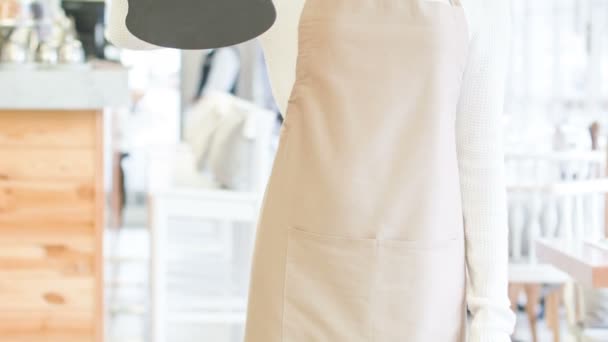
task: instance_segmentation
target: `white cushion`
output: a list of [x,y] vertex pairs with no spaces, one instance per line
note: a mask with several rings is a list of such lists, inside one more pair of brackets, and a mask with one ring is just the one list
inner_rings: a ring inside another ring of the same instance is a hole
[[195,167],[194,158],[190,146],[184,143],[176,145],[175,154],[172,156],[173,184],[179,186],[197,187],[208,188],[213,188],[218,187],[208,173],[201,173]]

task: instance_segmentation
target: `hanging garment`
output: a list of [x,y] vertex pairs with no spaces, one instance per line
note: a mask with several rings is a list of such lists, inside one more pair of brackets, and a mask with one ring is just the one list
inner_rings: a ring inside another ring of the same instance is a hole
[[224,92],[212,91],[193,105],[187,113],[184,134],[184,141],[188,155],[186,159],[192,160],[192,164],[182,169],[188,172],[181,172],[183,181],[179,181],[186,186],[189,179],[194,180],[190,185],[204,184],[189,176],[195,168],[202,173],[210,172],[214,184],[208,184],[213,187],[245,191],[258,191],[267,166],[254,164],[259,154],[260,141],[269,141],[274,124],[274,113],[267,110],[253,103]]
[[237,95],[238,82],[240,69],[240,54],[236,46],[231,46],[212,50],[205,56],[201,68],[201,74],[196,93],[194,98],[198,99],[206,93],[214,91],[221,91],[229,93],[233,95]]
[[422,0],[307,0],[300,19],[296,76],[258,224],[250,287],[245,342],[462,342],[465,338],[465,282],[464,227],[455,140],[456,111],[468,50],[468,27],[461,4]]

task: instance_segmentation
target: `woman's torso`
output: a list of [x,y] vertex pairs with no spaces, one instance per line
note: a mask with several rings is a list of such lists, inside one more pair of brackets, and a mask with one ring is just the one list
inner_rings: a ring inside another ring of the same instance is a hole
[[[298,40],[298,26],[305,0],[272,0],[277,10],[277,17],[276,21],[272,27],[259,38],[261,42],[266,60],[273,93],[278,106],[285,116],[288,101],[295,79],[295,74]],[[472,0],[464,0],[462,4],[467,15],[468,22],[471,21],[469,13],[473,4]],[[449,3],[451,0],[423,0]]]

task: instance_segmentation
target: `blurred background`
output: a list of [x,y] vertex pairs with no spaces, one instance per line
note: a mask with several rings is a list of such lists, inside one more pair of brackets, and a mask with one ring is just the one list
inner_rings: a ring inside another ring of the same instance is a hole
[[[257,213],[273,158],[282,119],[271,94],[263,53],[257,40],[213,51],[181,51],[177,50],[127,51],[115,47],[103,38],[109,2],[88,0],[0,0],[0,341],[215,342],[242,342],[249,269]],[[510,294],[518,319],[513,341],[608,341],[608,289],[608,249],[607,169],[608,105],[608,0],[511,0],[513,19],[512,51],[503,121],[509,202]]]

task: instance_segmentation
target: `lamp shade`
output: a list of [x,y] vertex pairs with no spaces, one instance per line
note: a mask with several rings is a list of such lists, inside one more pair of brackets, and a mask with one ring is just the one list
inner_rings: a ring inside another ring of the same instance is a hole
[[240,43],[254,38],[260,35],[270,28],[276,19],[276,10],[271,0],[128,0],[128,12],[126,18],[126,26],[131,33],[138,38],[148,43],[163,47],[183,49],[208,49],[228,46]]

